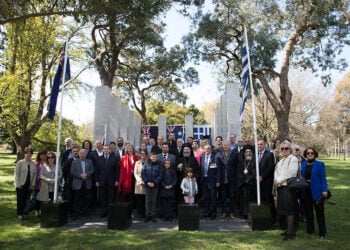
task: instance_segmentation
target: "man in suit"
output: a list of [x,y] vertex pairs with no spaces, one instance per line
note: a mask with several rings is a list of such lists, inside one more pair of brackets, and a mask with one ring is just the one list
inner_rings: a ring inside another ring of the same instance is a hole
[[157,154],[163,153],[162,152],[162,145],[164,141],[164,140],[163,136],[157,136],[157,143],[152,147],[151,152],[153,152]]
[[171,166],[175,172],[176,170],[176,158],[174,154],[169,153],[169,148],[168,143],[164,142],[162,145],[162,149],[161,153],[157,155],[157,161],[159,162],[160,166],[163,166],[163,161],[167,159],[168,160],[170,160]]
[[117,155],[119,152],[119,158],[120,158],[124,155],[125,155],[124,139],[122,137],[118,137],[116,140],[117,148],[116,146],[116,150],[115,148]]
[[232,133],[232,135],[231,133],[229,137],[230,143],[230,149],[231,151],[239,145],[236,143],[236,134]]
[[71,158],[72,155],[71,152],[73,141],[71,138],[66,138],[65,141],[65,148],[61,151],[60,158],[60,163],[61,169],[64,165],[66,160],[70,158]]
[[177,147],[175,139],[175,133],[171,132],[170,132],[168,136],[168,140],[167,143],[169,147],[169,153],[175,155],[176,157],[177,151]]
[[232,219],[234,219],[234,201],[235,179],[235,174],[237,166],[238,160],[238,154],[230,151],[230,141],[224,141],[222,145],[222,150],[217,153],[215,158],[217,167],[221,170],[221,188],[220,186],[222,205],[222,213],[221,218],[228,216]]
[[221,176],[221,169],[216,165],[215,158],[215,154],[212,150],[211,144],[204,147],[204,153],[201,158],[201,186],[203,191],[204,207],[204,212],[202,217],[204,218],[208,217],[212,220],[216,219],[216,206],[217,190],[220,186]]
[[70,212],[72,212],[73,204],[73,197],[74,195],[72,189],[72,184],[73,178],[71,174],[71,170],[72,164],[79,156],[79,148],[74,146],[71,150],[72,157],[66,160],[64,165],[62,167],[62,172],[64,180],[64,184],[62,192],[63,199],[68,201],[68,208]]
[[184,143],[182,138],[178,138],[176,141],[176,152],[175,156],[178,161],[181,156]]
[[79,152],[79,159],[73,161],[70,172],[73,178],[72,185],[72,189],[74,193],[74,197],[73,212],[76,217],[81,216],[89,216],[88,211],[89,205],[91,201],[91,190],[93,185],[93,181],[92,176],[94,172],[94,167],[92,161],[86,158],[86,150],[82,148]]
[[93,176],[93,186],[91,191],[92,193],[92,206],[97,207],[99,204],[99,196],[97,191],[97,187],[95,185],[96,176],[95,178],[96,172],[97,162],[99,158],[99,157],[103,155],[103,151],[102,149],[103,147],[102,140],[96,140],[95,143],[95,150],[91,151],[88,157],[92,162],[95,169],[95,172]]
[[239,138],[237,142],[237,147],[236,147],[232,150],[237,153],[240,153],[244,146],[244,142],[243,138]]
[[259,175],[260,189],[261,202],[267,205],[271,208],[271,219],[274,224],[275,221],[276,213],[272,191],[274,176],[275,161],[273,153],[266,150],[266,145],[264,140],[260,139],[257,144],[258,148]]
[[106,217],[107,213],[108,205],[114,201],[115,197],[115,190],[118,185],[120,167],[119,164],[120,160],[119,155],[111,154],[108,145],[103,145],[103,155],[98,158],[96,164],[95,177],[96,183],[96,187],[99,188],[99,192],[102,212],[101,211],[100,217]]

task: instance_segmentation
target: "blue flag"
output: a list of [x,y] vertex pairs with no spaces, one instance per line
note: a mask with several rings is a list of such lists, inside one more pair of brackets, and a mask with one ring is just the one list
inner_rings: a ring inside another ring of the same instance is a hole
[[244,41],[242,48],[242,75],[243,87],[242,98],[242,102],[240,110],[240,121],[242,124],[243,120],[243,114],[245,106],[245,104],[247,100],[248,93],[249,79],[249,66],[248,62],[247,45],[248,47],[247,42],[245,38]]
[[[61,51],[60,56],[60,61],[55,75],[51,93],[50,98],[47,109],[48,111],[48,118],[52,120],[54,119],[56,109],[57,101],[60,85],[62,84],[64,67],[65,55],[65,49],[66,43],[65,43]],[[66,62],[67,62],[65,74],[65,82],[69,80],[71,78],[69,58],[67,54],[67,58]]]

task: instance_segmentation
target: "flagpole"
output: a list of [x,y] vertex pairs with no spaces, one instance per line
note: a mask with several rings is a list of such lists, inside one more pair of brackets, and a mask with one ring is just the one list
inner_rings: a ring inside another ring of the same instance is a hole
[[250,60],[249,43],[248,45],[247,31],[245,26],[244,29],[244,37],[246,44],[247,55],[249,71],[249,77],[252,100],[253,118],[254,137],[255,151],[256,175],[257,195],[257,203],[259,207],[261,203],[260,194],[260,186],[259,175],[260,177],[259,168],[258,154],[257,145],[257,133],[256,118],[255,103],[255,99],[253,86]]
[[63,105],[64,87],[66,75],[66,71],[68,54],[68,38],[65,44],[64,59],[64,63],[62,81],[61,100],[59,114],[58,128],[57,137],[56,156],[56,163],[55,174],[54,193],[54,203],[58,203],[58,180],[60,164],[59,160],[60,158],[60,140],[61,136],[62,120],[62,109]]

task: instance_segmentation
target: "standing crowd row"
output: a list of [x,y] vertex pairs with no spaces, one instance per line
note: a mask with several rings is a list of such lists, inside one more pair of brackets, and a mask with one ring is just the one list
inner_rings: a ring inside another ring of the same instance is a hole
[[[273,149],[268,148],[264,140],[258,140],[256,147],[251,140],[236,139],[235,134],[231,134],[227,141],[218,136],[215,140],[215,146],[211,145],[209,139],[204,139],[198,142],[189,136],[185,142],[181,139],[175,140],[175,134],[170,132],[166,142],[162,136],[157,136],[157,141],[144,137],[141,144],[136,149],[120,137],[108,145],[102,145],[102,141],[96,140],[94,151],[90,141],[85,140],[80,148],[69,138],[65,139],[66,146],[60,154],[59,173],[55,171],[56,153],[39,150],[35,163],[31,159],[33,151],[29,146],[24,150],[25,158],[17,162],[15,173],[15,183],[17,195],[17,217],[22,220],[28,211],[28,200],[31,196],[35,200],[33,208],[36,214],[40,216],[40,202],[46,202],[53,199],[55,178],[57,174],[62,188],[61,193],[62,199],[67,201],[73,219],[83,216],[89,218],[91,210],[98,209],[100,217],[107,216],[108,206],[114,202],[130,202],[135,211],[135,218],[156,222],[159,217],[172,221],[177,212],[177,204],[182,203],[190,204],[199,203],[203,204],[202,217],[214,220],[217,216],[217,210],[220,210],[220,218],[232,218],[238,217],[249,218],[249,203],[257,201],[257,183],[259,183],[261,202],[270,207],[272,224],[279,218],[281,227],[287,231],[282,234],[284,240],[294,239],[299,218],[306,217],[307,233],[312,234],[314,230],[314,221],[313,210],[315,209],[320,237],[326,237],[326,231],[323,198],[327,198],[328,192],[324,163],[316,160],[318,154],[314,148],[308,146],[302,154],[300,147],[288,141],[276,141]],[[309,183],[309,188],[302,190],[292,190],[287,188],[287,180],[299,174],[303,175]],[[256,168],[255,149],[258,153],[259,179],[256,179]],[[217,209],[217,204],[221,204],[221,209]]]

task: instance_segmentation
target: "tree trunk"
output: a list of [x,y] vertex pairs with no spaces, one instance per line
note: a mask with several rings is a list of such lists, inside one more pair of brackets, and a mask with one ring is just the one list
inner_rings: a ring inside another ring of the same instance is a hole
[[31,144],[30,140],[31,136],[27,135],[22,135],[17,138],[19,139],[15,141],[15,142],[17,149],[17,153],[16,162],[24,158],[24,149],[29,146],[31,146]]
[[284,112],[276,112],[276,116],[278,125],[278,134],[277,138],[281,140],[282,141],[286,139],[290,140],[289,133],[289,111],[288,113]]

